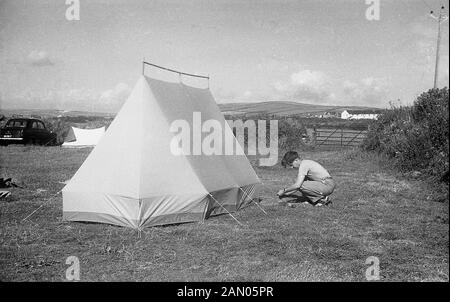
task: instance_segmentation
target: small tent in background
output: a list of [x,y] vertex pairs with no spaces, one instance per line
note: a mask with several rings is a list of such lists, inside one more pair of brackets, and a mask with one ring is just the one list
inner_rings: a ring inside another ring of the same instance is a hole
[[[187,86],[180,83],[169,83],[152,79],[142,76],[101,140],[69,182],[63,189],[63,219],[67,221],[88,221],[108,223],[140,229],[142,227],[204,220],[212,215],[231,213],[252,202],[256,186],[260,182],[208,89],[200,89]],[[200,112],[203,120],[214,120],[220,123],[224,132],[230,137],[238,150],[235,155],[205,155],[173,154],[170,147],[175,134],[170,131],[172,121],[181,120],[193,125],[193,112]]]
[[94,129],[82,129],[74,127],[71,127],[68,134],[65,139],[64,143],[61,145],[64,147],[81,147],[96,146],[99,141],[105,132],[105,127]]

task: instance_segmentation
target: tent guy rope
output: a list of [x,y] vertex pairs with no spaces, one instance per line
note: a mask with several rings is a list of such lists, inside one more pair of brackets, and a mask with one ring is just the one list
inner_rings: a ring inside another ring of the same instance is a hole
[[23,222],[33,215],[40,209],[56,196],[60,193],[61,193],[62,190],[60,190],[49,198],[42,204],[36,209],[23,219],[21,222]]
[[214,198],[212,194],[209,193],[208,195],[221,207],[236,221],[239,225],[244,226],[241,222],[228,211],[221,203]]
[[[267,216],[267,212],[257,203],[255,199],[249,198],[251,200],[259,207],[257,208],[260,208],[262,212],[264,212]],[[249,197],[247,193],[240,187],[239,188],[243,193],[247,195],[247,197]]]

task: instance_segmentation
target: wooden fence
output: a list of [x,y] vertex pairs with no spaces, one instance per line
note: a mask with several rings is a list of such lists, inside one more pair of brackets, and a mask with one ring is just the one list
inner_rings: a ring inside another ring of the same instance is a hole
[[322,146],[345,147],[355,147],[360,145],[367,135],[367,130],[356,130],[340,128],[320,128],[314,130],[315,142],[315,146]]

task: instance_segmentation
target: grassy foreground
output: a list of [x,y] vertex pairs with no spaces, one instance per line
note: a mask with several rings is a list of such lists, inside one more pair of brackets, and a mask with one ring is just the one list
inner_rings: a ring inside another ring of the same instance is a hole
[[[9,146],[0,148],[0,177],[12,177],[26,189],[13,188],[8,201],[0,200],[0,281],[64,281],[68,265],[65,260],[70,256],[77,256],[80,261],[81,281],[364,281],[368,265],[364,263],[369,256],[377,256],[380,261],[381,281],[449,281],[449,247],[448,202],[436,202],[431,188],[423,182],[404,179],[389,172],[377,158],[352,151],[325,151],[303,153],[304,157],[319,161],[329,170],[338,184],[332,206],[319,208],[299,205],[294,208],[279,205],[274,195],[278,189],[295,178],[295,171],[278,166],[261,168],[254,163],[255,170],[264,183],[261,191],[262,203],[267,215],[253,204],[234,215],[245,225],[240,227],[230,216],[224,215],[206,220],[204,224],[194,223],[144,229],[140,238],[135,230],[102,224],[62,222],[62,194],[55,195],[64,185],[58,182],[70,179],[91,149],[64,149],[57,147],[33,147]],[[42,206],[30,219],[22,222],[25,216]]]

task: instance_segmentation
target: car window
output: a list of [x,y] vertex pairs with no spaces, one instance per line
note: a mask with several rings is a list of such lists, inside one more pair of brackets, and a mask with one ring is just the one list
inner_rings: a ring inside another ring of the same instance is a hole
[[32,124],[32,128],[34,129],[38,129],[38,124],[35,120]]
[[45,129],[45,127],[43,123],[42,122],[38,122],[38,128],[41,129]]
[[7,123],[6,127],[26,127],[27,121],[25,120],[12,120]]

